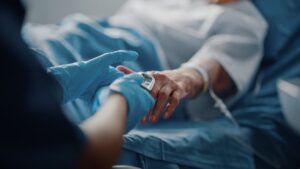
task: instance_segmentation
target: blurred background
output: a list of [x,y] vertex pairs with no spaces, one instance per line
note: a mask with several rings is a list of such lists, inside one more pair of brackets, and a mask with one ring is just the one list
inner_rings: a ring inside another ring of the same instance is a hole
[[115,12],[126,0],[23,0],[27,2],[27,7],[29,10],[27,17],[27,22],[39,23],[43,24],[59,22],[61,19],[70,14],[77,13],[81,13],[96,17],[105,17],[109,16]]

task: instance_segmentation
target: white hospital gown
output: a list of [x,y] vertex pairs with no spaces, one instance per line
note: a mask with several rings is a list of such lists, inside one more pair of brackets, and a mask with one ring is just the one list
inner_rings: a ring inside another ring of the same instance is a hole
[[[267,28],[266,22],[251,2],[247,1],[243,1],[226,5],[218,5],[209,3],[205,0],[129,0],[109,21],[113,24],[134,28],[148,38],[154,43],[159,54],[161,61],[167,69],[175,69],[185,62],[208,57],[217,60],[225,69],[229,74],[235,83],[238,90],[235,96],[230,99],[227,103],[233,102],[236,98],[246,91],[260,63],[263,52],[263,43]],[[212,101],[205,95],[201,95],[196,99],[188,103],[188,110],[192,119],[203,119],[208,114],[213,114]],[[203,110],[204,114],[199,113],[199,110]]]

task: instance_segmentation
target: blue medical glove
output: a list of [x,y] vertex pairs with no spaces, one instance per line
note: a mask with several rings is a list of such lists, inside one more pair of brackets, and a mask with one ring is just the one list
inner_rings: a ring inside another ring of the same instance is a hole
[[97,93],[95,102],[102,101],[106,99],[109,96],[114,93],[118,93],[124,96],[127,102],[128,108],[127,122],[126,131],[127,132],[129,131],[137,125],[143,117],[147,115],[147,114],[154,105],[155,104],[155,100],[154,99],[148,91],[141,87],[142,81],[143,83],[144,78],[142,75],[135,73],[133,74],[127,75],[114,81],[110,86],[106,88],[101,90],[101,89]]
[[126,61],[132,61],[138,58],[138,53],[131,51],[115,51],[117,52],[108,53],[97,57],[87,61],[82,61],[69,64],[52,67],[48,69],[48,72],[54,76],[57,80],[61,86],[63,90],[63,95],[62,102],[65,103],[74,100],[78,98],[91,99],[99,88],[109,85],[116,79],[123,76],[123,73],[110,66],[110,65],[120,63]]

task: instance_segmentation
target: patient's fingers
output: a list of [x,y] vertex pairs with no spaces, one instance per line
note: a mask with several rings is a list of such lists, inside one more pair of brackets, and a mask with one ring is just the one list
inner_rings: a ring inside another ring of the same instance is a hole
[[156,122],[159,120],[161,114],[165,107],[167,102],[168,102],[169,96],[171,95],[172,91],[172,89],[170,85],[164,85],[166,86],[162,87],[158,94],[157,101],[155,105],[153,110],[153,114],[151,116],[151,122],[155,123]]
[[[162,113],[162,112],[165,108],[167,103],[168,103],[169,97],[171,97],[171,94],[178,90],[181,91],[181,89],[179,85],[167,75],[160,72],[149,72],[152,74],[156,81],[154,87],[151,92],[152,96],[156,98],[157,100],[152,112],[149,116],[150,116],[150,121],[153,122],[157,122],[159,119]],[[175,94],[172,103],[169,108],[168,113],[169,111],[168,115],[172,113],[177,105],[179,101],[178,102],[176,98],[181,98]]]
[[131,69],[124,66],[117,66],[116,69],[126,74],[130,74],[135,72]]
[[142,118],[144,119],[141,120],[141,124],[143,124],[147,123],[148,119],[147,121],[148,115]]
[[152,114],[153,109],[151,109],[149,113],[141,120],[141,124],[144,124],[148,122],[151,122],[151,118],[153,113]]
[[178,105],[180,101],[182,93],[180,90],[178,90],[174,92],[169,99],[169,102],[166,108],[166,112],[165,110],[163,117],[165,118],[163,119],[168,119],[173,113]]

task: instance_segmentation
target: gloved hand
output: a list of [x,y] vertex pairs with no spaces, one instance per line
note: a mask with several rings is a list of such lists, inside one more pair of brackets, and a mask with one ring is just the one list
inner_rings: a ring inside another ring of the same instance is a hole
[[57,80],[61,86],[63,90],[63,95],[62,102],[65,103],[74,100],[78,98],[91,99],[99,88],[106,86],[112,83],[116,79],[125,75],[109,65],[120,63],[124,61],[132,61],[138,58],[138,53],[131,51],[115,51],[117,52],[108,53],[97,57],[87,61],[82,61],[69,64],[52,67],[48,69],[48,72],[54,76]]
[[146,89],[142,88],[141,84],[144,80],[144,77],[141,75],[136,73],[132,73],[134,74],[127,75],[114,81],[109,87],[102,89],[99,90],[96,95],[94,105],[98,105],[97,108],[100,106],[100,101],[107,100],[105,99],[114,93],[118,93],[124,96],[127,102],[128,108],[127,122],[126,131],[127,132],[129,131],[136,126],[143,117],[145,117],[152,107],[154,106],[155,102],[154,98],[151,95]]

